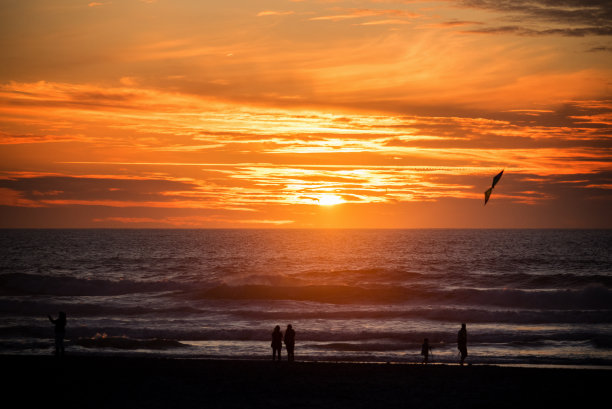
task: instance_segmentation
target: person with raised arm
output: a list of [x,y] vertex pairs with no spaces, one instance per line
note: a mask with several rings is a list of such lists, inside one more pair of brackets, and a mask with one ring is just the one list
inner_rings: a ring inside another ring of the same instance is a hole
[[48,317],[50,322],[54,324],[55,344],[55,355],[59,357],[64,355],[64,342],[66,322],[66,312],[60,311],[57,319],[53,319],[49,314]]

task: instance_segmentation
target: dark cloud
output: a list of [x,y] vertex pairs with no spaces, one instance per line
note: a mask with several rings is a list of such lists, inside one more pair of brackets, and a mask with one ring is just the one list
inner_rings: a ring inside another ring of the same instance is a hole
[[[488,34],[511,33],[528,36],[547,35],[556,35],[578,37],[590,35],[603,36],[612,35],[612,3],[608,0],[463,0],[459,3],[467,7],[499,11],[507,14],[506,19],[510,21],[521,22],[520,26],[495,27],[479,30],[470,30],[469,33],[484,33]],[[524,23],[537,24],[551,23],[568,26],[560,28],[525,28]]]
[[612,26],[608,27],[569,28],[537,30],[516,26],[505,26],[501,27],[491,27],[487,28],[461,31],[464,33],[471,34],[514,34],[524,36],[539,36],[556,35],[570,37],[603,36],[612,35]]
[[601,27],[608,26],[612,23],[612,3],[608,0],[462,0],[460,3],[468,7],[495,10],[510,13],[515,13],[530,18],[545,21],[567,24],[581,24]]
[[103,178],[71,177],[59,176],[45,176],[41,177],[31,177],[7,179],[0,180],[0,188],[9,189],[20,193],[21,197],[33,201],[56,200],[103,201],[116,201],[145,202],[149,201],[168,202],[181,198],[181,192],[197,190],[198,186],[191,183],[167,180],[145,179],[125,179]]
[[452,21],[448,21],[440,23],[439,25],[443,27],[453,27],[471,25],[481,25],[485,23],[474,21],[460,21],[454,20]]
[[569,102],[558,106],[552,111],[510,111],[489,113],[481,117],[489,121],[482,121],[474,118],[452,117],[427,118],[423,117],[405,117],[409,123],[406,130],[410,135],[436,135],[435,139],[412,137],[405,138],[397,137],[387,138],[385,144],[389,146],[407,147],[438,148],[512,149],[567,148],[589,148],[601,150],[598,161],[607,155],[612,147],[612,126],[606,118],[612,113],[612,101],[608,100]]
[[[582,140],[578,139],[574,140],[559,140],[555,138],[536,138],[507,135],[500,135],[493,134],[489,135],[477,136],[469,138],[460,138],[453,140],[403,140],[395,138],[389,139],[384,145],[394,147],[424,148],[431,149],[470,149],[517,149],[586,148],[597,149],[598,155],[587,160],[592,161],[601,161],[607,154],[611,153],[612,147],[612,142],[605,138]],[[570,160],[584,160],[586,159],[575,157]]]

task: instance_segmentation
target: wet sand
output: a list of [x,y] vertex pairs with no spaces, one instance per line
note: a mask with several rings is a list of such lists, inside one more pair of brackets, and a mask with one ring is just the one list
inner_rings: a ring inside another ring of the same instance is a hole
[[74,408],[286,408],[468,408],[583,407],[601,400],[607,401],[612,370],[519,368],[488,366],[461,367],[448,365],[383,364],[288,362],[251,361],[191,360],[152,358],[66,356],[62,361],[50,356],[0,356],[0,364],[5,375],[3,383],[4,402],[14,400],[27,407],[60,406]]

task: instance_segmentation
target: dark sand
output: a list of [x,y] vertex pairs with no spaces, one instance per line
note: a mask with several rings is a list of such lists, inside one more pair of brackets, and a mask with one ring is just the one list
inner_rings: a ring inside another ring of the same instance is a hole
[[[445,365],[322,363],[247,361],[188,360],[153,358],[89,357],[69,356],[61,360],[48,356],[0,356],[4,380],[2,386],[4,402],[9,407],[114,408],[329,408],[515,408],[538,407],[543,408],[585,407],[603,399],[597,406],[606,408],[612,382],[612,370],[515,368],[487,366],[458,367]],[[15,398],[17,403],[9,404]]]

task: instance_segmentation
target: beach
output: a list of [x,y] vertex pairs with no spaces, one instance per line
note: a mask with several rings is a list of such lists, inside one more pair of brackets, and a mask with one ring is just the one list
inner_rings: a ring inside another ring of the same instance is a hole
[[89,408],[227,408],[379,408],[400,407],[423,408],[450,408],[583,407],[606,398],[612,373],[608,370],[506,367],[483,365],[464,366],[450,365],[391,364],[316,362],[274,362],[262,360],[212,360],[145,357],[69,356],[60,359],[50,356],[5,356],[0,358],[6,380],[3,385],[5,402],[15,401],[26,407],[51,406]]

